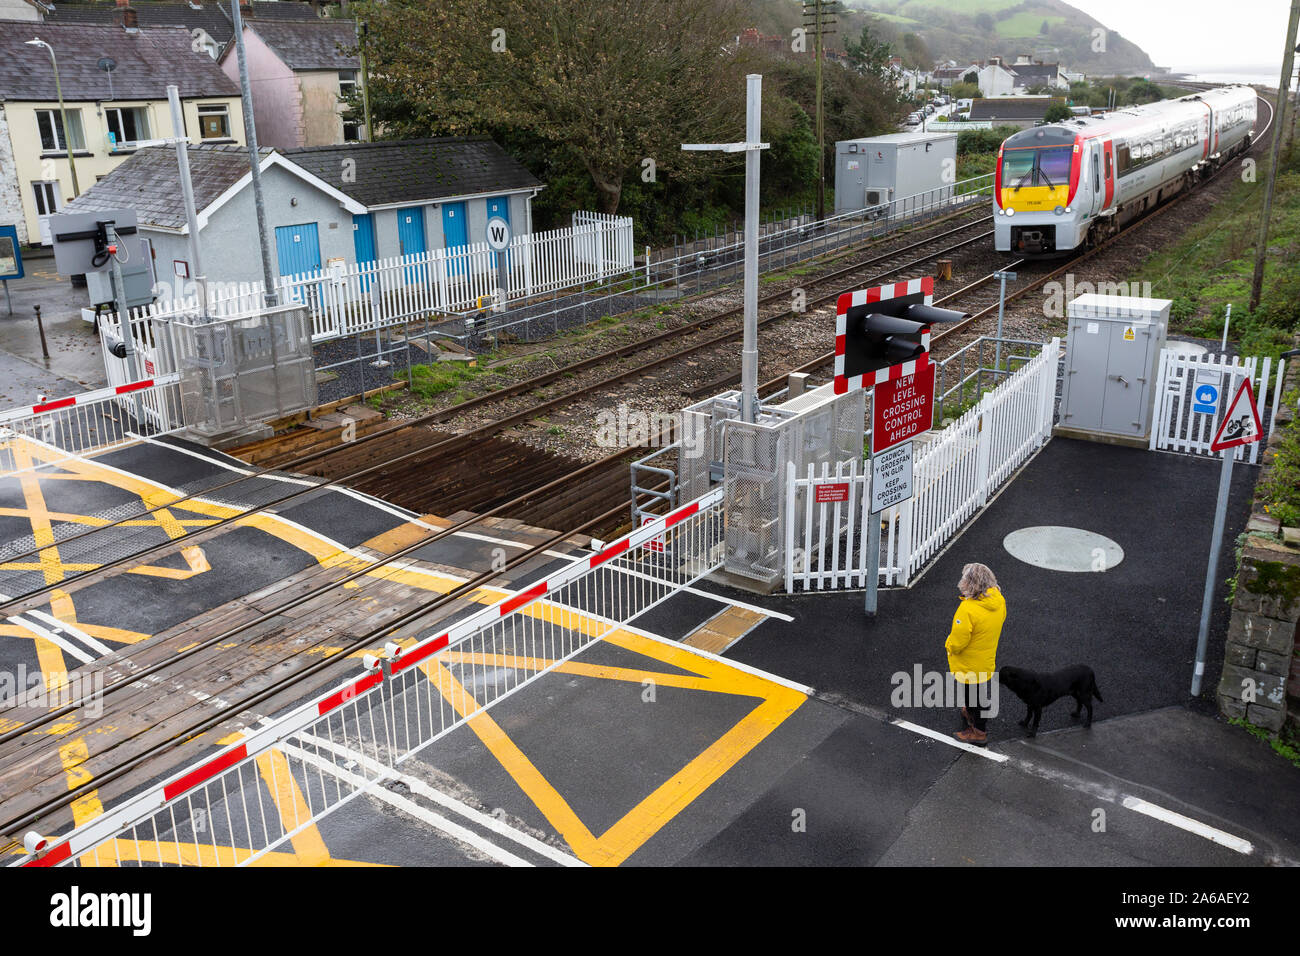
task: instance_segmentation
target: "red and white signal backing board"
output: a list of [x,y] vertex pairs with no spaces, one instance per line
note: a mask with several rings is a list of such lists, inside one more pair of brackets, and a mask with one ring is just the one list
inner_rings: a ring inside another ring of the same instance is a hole
[[896,445],[914,438],[932,427],[936,365],[927,363],[911,373],[875,386],[872,398],[872,454],[876,455]]
[[1211,451],[1216,452],[1252,443],[1261,440],[1263,433],[1261,421],[1250,380],[1246,378],[1239,388],[1222,420],[1211,444]]
[[834,394],[843,394],[850,390],[868,388],[898,377],[910,374],[929,362],[929,344],[930,334],[927,330],[922,337],[922,345],[927,351],[917,359],[867,374],[847,375],[846,362],[847,312],[857,306],[906,298],[909,303],[932,305],[934,277],[926,277],[903,281],[842,294],[837,301],[837,316],[834,373]]

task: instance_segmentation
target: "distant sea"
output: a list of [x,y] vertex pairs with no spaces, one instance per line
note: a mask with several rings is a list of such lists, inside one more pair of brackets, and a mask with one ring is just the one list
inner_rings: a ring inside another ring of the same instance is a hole
[[1244,68],[1233,71],[1219,68],[1202,72],[1190,69],[1174,71],[1185,75],[1189,80],[1211,83],[1229,83],[1260,84],[1275,88],[1280,78],[1280,63],[1274,68]]

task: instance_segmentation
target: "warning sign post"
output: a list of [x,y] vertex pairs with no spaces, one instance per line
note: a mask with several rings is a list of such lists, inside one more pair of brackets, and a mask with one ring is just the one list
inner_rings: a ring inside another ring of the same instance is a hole
[[1194,698],[1200,694],[1208,640],[1209,619],[1218,577],[1218,557],[1222,546],[1233,464],[1237,448],[1261,440],[1263,436],[1262,424],[1249,375],[1240,384],[1210,446],[1213,452],[1222,452],[1223,456],[1199,628],[1191,693]]

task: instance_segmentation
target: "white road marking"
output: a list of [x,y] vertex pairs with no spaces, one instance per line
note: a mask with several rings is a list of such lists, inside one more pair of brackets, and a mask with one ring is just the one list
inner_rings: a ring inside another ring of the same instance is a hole
[[513,867],[530,867],[532,864],[472,831],[388,790],[377,781],[371,781],[342,769],[330,761],[283,742],[278,749],[337,777],[355,789],[360,790],[443,832],[502,864]]
[[92,650],[104,655],[112,654],[112,649],[80,629],[45,612],[33,609],[25,613],[32,617],[45,621],[55,629],[75,638]]
[[19,616],[14,616],[7,619],[12,622],[53,643],[83,663],[91,663],[95,658],[80,648],[47,629],[32,621]]
[[[795,619],[789,615],[714,593],[688,586],[678,589],[678,593],[688,593],[760,614],[765,617],[792,623]],[[658,579],[626,567],[612,566],[611,569],[627,575],[647,580],[663,582]]]
[[396,772],[358,751],[345,747],[301,731],[297,737],[321,749],[329,750],[338,755],[347,757],[366,767],[374,773],[392,776],[410,788],[412,792],[470,819],[484,827],[564,866],[582,867],[587,866],[583,861],[507,824],[490,814],[484,813],[430,786],[423,781],[404,773]]
[[1122,806],[1179,828],[1244,855],[1252,855],[1255,848],[1251,842],[1203,823],[1199,821],[1133,796],[1125,796],[1122,801]]
[[1010,758],[1006,755],[960,741],[954,737],[899,718],[895,718],[889,721],[894,725],[918,734],[985,758],[997,763],[1007,762]]

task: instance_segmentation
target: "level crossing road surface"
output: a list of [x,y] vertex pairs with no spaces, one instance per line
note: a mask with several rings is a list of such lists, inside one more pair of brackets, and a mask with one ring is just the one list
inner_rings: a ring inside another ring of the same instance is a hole
[[[463,696],[478,692],[468,675],[551,669],[412,755],[380,786],[303,827],[256,862],[263,865],[650,865],[817,864],[1249,865],[1300,860],[1293,822],[1300,810],[1293,768],[1186,698],[1217,469],[1213,462],[1058,439],[1046,446],[910,589],[884,590],[879,617],[868,625],[861,614],[861,593],[763,597],[701,582],[566,660],[510,659],[489,653],[448,655],[428,679]],[[1020,704],[1004,702],[985,751],[953,740],[957,717],[953,709],[893,706],[894,674],[945,668],[942,646],[956,601],[955,584],[963,564],[973,559],[993,566],[1011,607],[998,661],[1041,669],[1090,662],[1105,697],[1091,730],[1069,721],[1067,701],[1051,707],[1032,741],[1016,725]],[[302,768],[303,747],[338,750],[339,744],[312,738],[258,757],[258,769],[288,831],[337,777],[367,770],[363,750]],[[1077,526],[1120,542],[1125,560],[1100,574],[1050,571],[1016,561],[1001,546],[1006,534],[1033,525]],[[154,843],[117,847],[120,858],[203,863],[207,847],[179,847],[162,833]],[[1234,486],[1234,521],[1243,523],[1250,468],[1240,468]],[[333,504],[297,516],[342,533]],[[520,572],[513,588],[544,578],[561,559]],[[238,860],[240,841],[214,837],[211,852]],[[1221,659],[1221,641],[1205,683],[1214,688]],[[411,516],[369,503],[399,524]],[[353,538],[377,533],[359,524]]]

